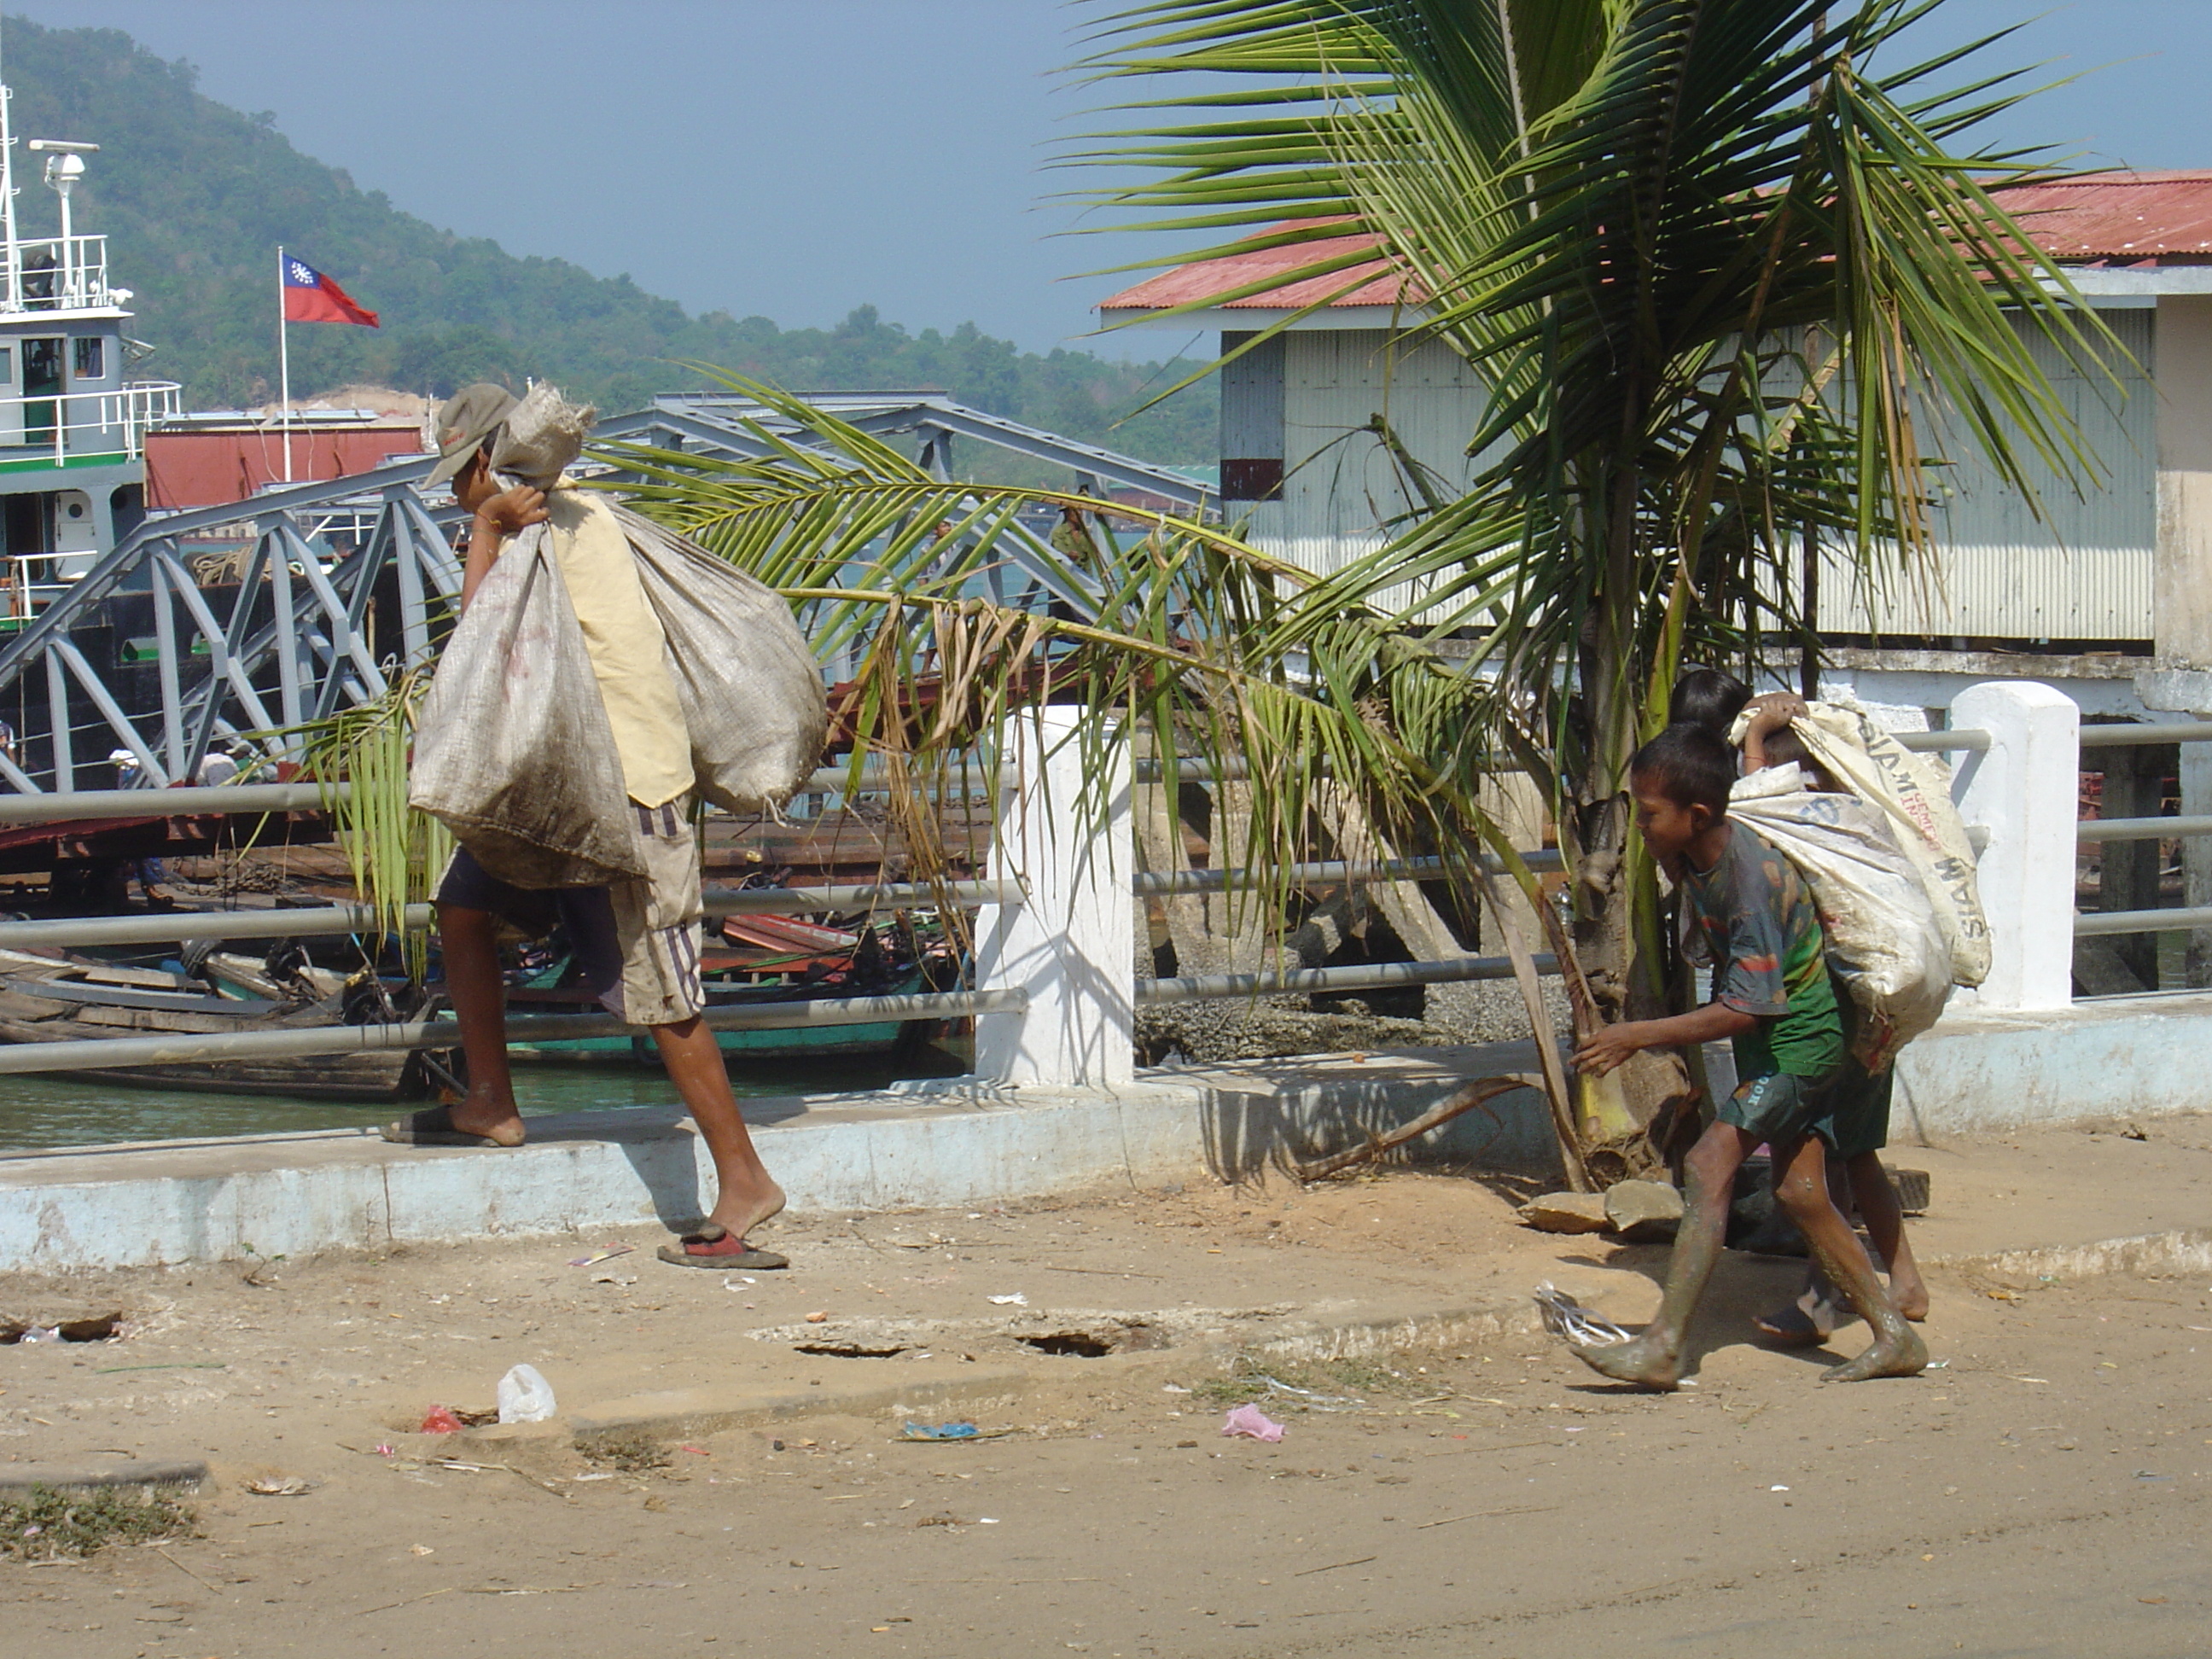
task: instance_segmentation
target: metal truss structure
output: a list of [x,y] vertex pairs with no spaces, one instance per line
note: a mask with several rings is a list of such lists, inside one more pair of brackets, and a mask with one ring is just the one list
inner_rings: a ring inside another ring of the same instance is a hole
[[[0,782],[18,793],[194,782],[210,749],[249,734],[276,732],[382,696],[397,665],[423,661],[458,606],[461,572],[449,543],[457,508],[428,501],[416,488],[433,464],[428,456],[334,481],[283,487],[246,501],[150,518],[0,643]],[[823,395],[808,399],[875,436],[915,435],[926,467],[949,480],[953,441],[962,438],[1073,470],[1081,493],[1103,495],[1113,486],[1145,491],[1188,514],[1205,512],[1211,492],[1177,472],[977,411],[933,394]],[[722,393],[663,396],[648,410],[602,422],[597,438],[705,454],[763,458],[774,452],[761,433],[799,443],[805,435],[759,405]],[[1033,556],[1010,550],[1028,585],[1016,604],[1061,604],[1095,619],[1102,599],[1033,534]],[[286,758],[283,739],[262,738],[273,758]]]
[[[277,731],[382,695],[392,665],[427,655],[434,623],[458,605],[461,572],[447,542],[453,507],[432,508],[415,488],[433,464],[427,457],[331,482],[287,487],[249,500],[149,519],[0,647],[0,705],[15,734],[0,757],[0,778],[19,793],[110,787],[125,781],[151,788],[194,780],[209,748],[249,732]],[[111,766],[106,757],[121,750],[132,761]]]

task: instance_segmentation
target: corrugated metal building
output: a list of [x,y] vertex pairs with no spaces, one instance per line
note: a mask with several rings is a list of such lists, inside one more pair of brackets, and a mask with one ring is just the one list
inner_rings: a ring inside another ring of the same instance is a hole
[[[2045,516],[1971,460],[1949,470],[1939,517],[1940,567],[1929,580],[1867,592],[1840,567],[1824,586],[1824,625],[1830,633],[1941,641],[2139,646],[2156,636],[2154,583],[2158,543],[2161,405],[2176,418],[2157,381],[2161,310],[2204,307],[2212,295],[2212,172],[2110,174],[2004,193],[2045,246],[2075,268],[2075,280],[2136,361],[2119,368],[2120,390],[2037,348],[2106,471],[2100,488],[2081,495],[2051,475],[2038,479]],[[1418,316],[1422,294],[1378,258],[1358,287],[1224,368],[1221,400],[1223,497],[1233,507],[1249,504],[1261,544],[1318,571],[1333,569],[1378,545],[1420,496],[1376,426],[1385,421],[1407,456],[1448,493],[1461,489],[1474,468],[1463,448],[1480,416],[1484,392],[1461,359],[1440,344],[1392,348],[1392,333]],[[1275,249],[1187,264],[1111,297],[1101,310],[1120,319],[1245,289],[1313,255],[1312,249]],[[1178,327],[1208,319],[1221,328],[1224,353],[1358,274],[1357,269],[1319,281],[1251,294],[1173,319]]]

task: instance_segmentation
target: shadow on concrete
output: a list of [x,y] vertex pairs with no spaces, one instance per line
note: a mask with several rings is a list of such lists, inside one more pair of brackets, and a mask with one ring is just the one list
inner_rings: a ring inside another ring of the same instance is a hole
[[[1202,1134],[1207,1165],[1219,1179],[1241,1184],[1264,1180],[1270,1171],[1294,1176],[1297,1166],[1344,1151],[1395,1129],[1430,1109],[1472,1079],[1536,1070],[1534,1045],[1522,1042],[1470,1048],[1391,1051],[1360,1060],[1348,1055],[1241,1065],[1218,1082],[1198,1067],[1177,1079],[1203,1087]],[[1546,1107],[1534,1091],[1517,1090],[1489,1101],[1376,1161],[1383,1166],[1444,1164],[1479,1168],[1506,1177],[1557,1184],[1560,1168]]]

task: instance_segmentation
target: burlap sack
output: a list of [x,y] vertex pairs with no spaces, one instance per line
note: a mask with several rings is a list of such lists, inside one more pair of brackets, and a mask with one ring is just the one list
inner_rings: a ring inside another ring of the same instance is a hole
[[[1950,951],[1953,982],[1968,988],[1981,985],[1990,969],[1992,948],[1988,922],[1979,900],[1974,855],[1965,823],[1950,797],[1948,776],[1933,757],[1908,751],[1853,702],[1812,702],[1808,714],[1791,724],[1814,757],[1838,784],[1887,814],[1900,849],[1913,863]],[[1739,714],[1729,740],[1740,745],[1750,716]]]
[[1916,866],[1905,854],[1881,810],[1851,795],[1808,792],[1795,763],[1765,769],[1739,780],[1731,791],[1728,816],[1759,833],[1789,860],[1808,883],[1822,924],[1829,963],[1863,1017],[1854,1024],[1853,1053],[1871,1073],[1886,1068],[1903,1044],[1933,1026],[1942,1012],[1954,982],[1953,951]]
[[508,543],[477,590],[447,644],[416,724],[410,804],[441,819],[493,876],[526,888],[592,887],[642,874],[623,772],[581,633],[542,525]]
[[785,600],[772,589],[700,548],[624,507],[616,512],[630,540],[642,591],[662,625],[667,645],[667,662],[690,734],[698,795],[741,815],[781,807],[817,764],[828,732],[827,697],[820,671]]

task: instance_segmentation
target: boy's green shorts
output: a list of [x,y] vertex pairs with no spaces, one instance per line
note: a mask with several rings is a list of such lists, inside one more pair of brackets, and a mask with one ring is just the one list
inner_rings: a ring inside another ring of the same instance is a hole
[[1881,1150],[1887,1145],[1893,1085],[1893,1067],[1869,1074],[1856,1059],[1847,1059],[1833,1088],[1826,1127],[1820,1130],[1838,1157],[1845,1159]]
[[1719,1119],[1777,1146],[1804,1134],[1818,1135],[1839,1157],[1846,1158],[1881,1149],[1887,1142],[1893,1079],[1890,1071],[1871,1075],[1854,1060],[1848,1059],[1838,1071],[1819,1079],[1778,1072],[1744,1079],[1717,1110]]
[[1777,1146],[1807,1134],[1819,1133],[1834,1143],[1825,1131],[1838,1073],[1817,1079],[1778,1071],[1741,1079],[1735,1091],[1717,1109],[1719,1120]]

